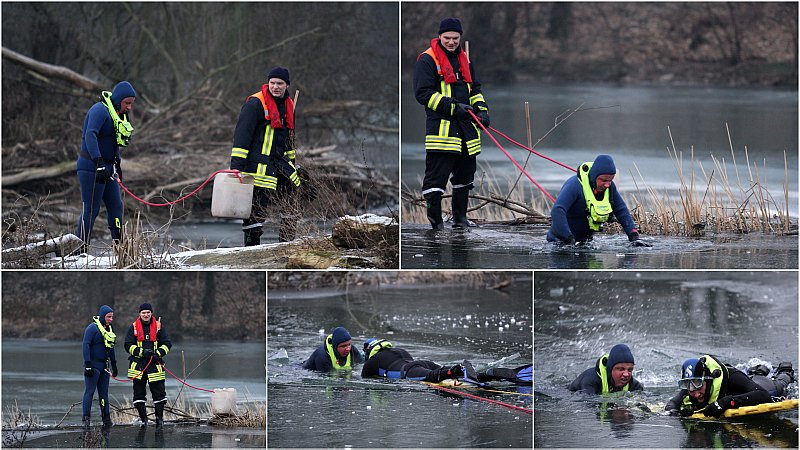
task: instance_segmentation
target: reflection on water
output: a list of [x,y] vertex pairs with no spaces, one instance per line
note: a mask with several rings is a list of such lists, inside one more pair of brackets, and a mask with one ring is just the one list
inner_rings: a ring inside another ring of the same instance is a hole
[[403,224],[402,231],[401,264],[403,269],[498,269],[509,268],[532,269],[542,268],[563,269],[738,269],[760,268],[773,269],[798,268],[798,240],[796,236],[781,237],[759,233],[741,234],[727,234],[702,238],[688,238],[669,236],[644,237],[654,245],[650,248],[631,247],[625,235],[600,235],[587,247],[560,247],[545,241],[546,227],[531,225],[511,226],[487,225],[465,230],[446,229],[435,233],[428,225]]
[[[537,417],[534,439],[537,447],[570,447],[587,445],[573,430],[580,429],[593,436],[593,444],[600,447],[771,446],[798,447],[798,411],[787,411],[713,422],[686,420],[662,415],[664,403],[677,392],[676,384],[682,360],[708,352],[741,369],[761,362],[776,364],[781,361],[792,361],[797,367],[798,340],[798,281],[796,272],[660,272],[537,272],[534,285],[535,305],[535,368],[537,376],[535,406]],[[635,376],[645,385],[645,392],[599,402],[600,397],[571,393],[566,388],[568,383],[614,345],[621,342],[630,345],[636,359]],[[789,390],[796,396],[796,386]]]

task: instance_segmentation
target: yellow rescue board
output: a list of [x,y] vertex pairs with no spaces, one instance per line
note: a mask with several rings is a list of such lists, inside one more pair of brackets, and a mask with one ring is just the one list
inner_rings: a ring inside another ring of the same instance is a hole
[[424,384],[438,386],[448,387],[469,388],[476,388],[480,386],[470,383],[466,383],[461,380],[455,379],[446,379],[442,381],[434,383],[435,382],[421,382]]
[[[798,409],[799,399],[790,399],[779,402],[768,403],[725,410],[721,417],[736,417],[748,415],[772,412],[785,410]],[[691,418],[698,419],[714,419],[701,413],[696,413],[689,417]]]

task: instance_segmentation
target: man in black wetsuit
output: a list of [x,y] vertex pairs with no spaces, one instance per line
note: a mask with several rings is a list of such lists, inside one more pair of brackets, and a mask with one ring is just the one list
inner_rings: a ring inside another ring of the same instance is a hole
[[569,386],[569,391],[577,391],[590,394],[607,394],[615,392],[643,390],[642,384],[633,377],[634,363],[634,358],[629,347],[624,344],[616,344],[609,353],[600,357],[595,366],[587,369],[578,376]]
[[439,382],[450,378],[454,379],[463,377],[463,367],[460,363],[447,368],[428,360],[415,360],[405,349],[393,347],[392,343],[384,339],[378,340],[373,338],[367,340],[364,344],[365,361],[361,374],[362,378],[375,377],[381,377],[399,379],[406,379],[433,382]]
[[666,404],[665,409],[672,414],[687,416],[700,412],[709,417],[720,417],[726,409],[755,405],[772,401],[769,392],[752,380],[744,373],[731,366],[724,364],[712,356],[706,355],[697,358],[690,358],[683,363],[681,377],[679,384],[681,391]]

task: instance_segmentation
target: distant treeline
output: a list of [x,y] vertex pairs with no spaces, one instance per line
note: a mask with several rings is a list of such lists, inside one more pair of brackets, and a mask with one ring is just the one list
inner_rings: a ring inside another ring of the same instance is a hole
[[5,271],[2,277],[2,338],[41,338],[57,340],[81,340],[85,328],[98,313],[100,305],[107,304],[113,308],[117,335],[123,340],[126,328],[137,318],[139,304],[152,303],[154,316],[161,318],[173,340],[189,339],[265,341],[266,313],[266,274],[262,272],[113,272],[87,271],[83,272],[63,271],[59,272]]
[[430,39],[436,35],[440,18],[460,17],[464,26],[464,39],[470,41],[470,52],[484,81],[497,83],[519,80],[719,85],[724,86],[796,86],[798,61],[798,2],[540,2],[486,3],[413,2],[402,4],[402,72],[409,77],[416,56],[427,48]]

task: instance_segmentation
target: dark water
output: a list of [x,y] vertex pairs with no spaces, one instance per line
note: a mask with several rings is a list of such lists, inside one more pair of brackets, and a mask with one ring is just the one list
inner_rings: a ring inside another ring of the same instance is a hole
[[[773,197],[783,206],[784,150],[788,159],[790,215],[798,216],[798,96],[795,90],[664,87],[621,87],[601,85],[533,85],[521,83],[508,86],[484,86],[484,93],[490,106],[492,126],[524,144],[527,140],[523,102],[529,101],[532,117],[534,142],[553,126],[556,118],[566,110],[585,102],[584,108],[619,105],[618,107],[580,112],[561,124],[536,150],[574,168],[583,161],[591,161],[599,153],[608,153],[614,157],[618,170],[615,182],[625,198],[644,183],[674,198],[680,185],[674,164],[666,150],[673,145],[666,127],[670,127],[675,146],[683,153],[683,167],[688,178],[692,147],[695,158],[708,174],[714,167],[710,155],[723,159],[735,190],[737,177],[747,188],[748,166],[744,151],[746,145],[751,168],[757,162],[760,179],[767,181]],[[414,98],[409,84],[401,91],[403,122],[401,139],[402,183],[414,192],[418,192],[424,172],[424,109]],[[488,137],[482,137],[483,151],[478,157],[479,171],[475,179],[499,180],[499,186],[507,186],[506,179],[516,179],[518,171]],[[532,155],[528,168],[531,176],[554,197],[572,172]],[[515,148],[498,136],[501,144],[521,165],[529,153]],[[730,130],[736,162],[733,166],[726,122]],[[534,187],[524,176],[521,183]],[[697,165],[698,180],[704,180]]]
[[[9,339],[2,339],[2,403],[4,409],[15,402],[20,409],[37,417],[42,425],[53,425],[61,421],[73,403],[81,402],[84,388],[80,342]],[[206,389],[223,388],[236,388],[238,403],[264,402],[266,398],[264,379],[264,343],[214,342],[174,343],[171,353],[165,359],[168,369],[178,376],[182,376],[180,352],[184,351],[187,374],[196,368],[189,378],[188,384]],[[232,446],[264,446],[265,438],[263,429],[248,429],[222,430],[218,427],[182,427],[168,426],[163,434],[165,447],[186,447],[209,446],[212,441],[228,442],[231,430],[239,441],[230,440]],[[82,433],[58,431],[38,434],[28,439],[37,447],[57,446],[75,447],[83,438]],[[139,446],[136,427],[119,426],[112,429],[110,445],[120,447]],[[132,397],[132,384],[110,380],[109,398],[112,405],[127,403]],[[181,396],[191,404],[202,407],[211,401],[211,393],[184,388]],[[172,404],[182,387],[172,376],[167,375],[166,387],[168,401]],[[81,405],[77,404],[67,415],[62,425],[78,425],[81,420]],[[122,347],[117,345],[118,367],[123,372],[126,359]],[[96,395],[92,409],[93,421],[100,422]],[[154,440],[152,427],[145,438],[148,443]],[[198,362],[207,356],[211,356],[198,367]]]
[[[534,315],[536,390],[534,443],[539,447],[798,447],[798,412],[793,411],[747,416],[733,420],[707,421],[700,422],[661,415],[664,403],[677,392],[680,365],[687,358],[709,353],[741,369],[757,364],[791,361],[798,367],[798,272],[625,272],[536,272],[534,285],[535,301]],[[631,347],[636,360],[635,377],[645,385],[645,392],[611,400],[571,393],[565,388],[581,371],[595,364],[596,359],[618,343],[626,343]],[[654,412],[644,412],[636,403],[649,404]],[[797,397],[797,384],[790,387],[791,396]]]
[[546,241],[547,227],[530,225],[514,226],[486,225],[465,231],[448,229],[434,233],[428,225],[405,224],[402,228],[401,264],[403,269],[451,269],[455,268],[474,269],[536,269],[540,268],[569,269],[787,269],[798,268],[798,236],[781,237],[760,233],[738,234],[722,234],[700,238],[690,238],[658,236],[644,238],[652,244],[651,248],[631,247],[625,235],[600,235],[586,248],[558,247]]
[[[479,286],[445,285],[373,288],[345,294],[328,291],[270,291],[268,303],[268,354],[273,355],[285,348],[288,357],[268,360],[268,447],[532,447],[532,416],[518,411],[437,391],[414,382],[361,379],[359,365],[350,375],[313,374],[298,367],[336,325],[346,326],[353,337],[354,344],[360,347],[368,337],[383,337],[408,350],[416,359],[429,359],[446,366],[469,358],[479,370],[487,364],[514,353],[523,355],[507,364],[512,367],[530,362],[532,351],[532,297],[530,276],[514,274],[515,280],[510,288],[499,291]],[[501,383],[495,387],[509,394],[473,392],[502,402],[531,408],[531,390]]]

